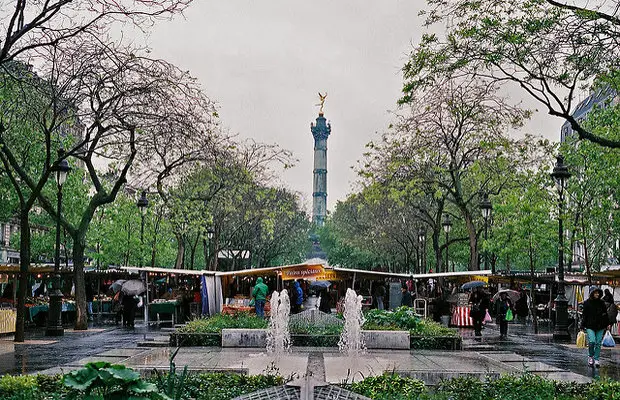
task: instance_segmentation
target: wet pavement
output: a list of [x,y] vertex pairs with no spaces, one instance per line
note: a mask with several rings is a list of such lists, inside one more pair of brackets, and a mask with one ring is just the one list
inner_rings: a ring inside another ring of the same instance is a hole
[[22,343],[15,343],[12,336],[3,336],[0,340],[0,374],[27,374],[66,364],[113,349],[135,348],[138,340],[142,340],[145,334],[151,335],[157,332],[158,328],[151,328],[147,333],[143,326],[136,325],[136,329],[131,329],[107,325],[91,325],[87,331],[75,331],[71,329],[65,329],[65,335],[57,338],[45,336],[45,328],[35,328],[26,332],[26,341]]
[[[588,349],[577,349],[574,343],[561,344],[553,342],[552,328],[544,324],[540,327],[539,334],[534,334],[532,325],[509,324],[508,337],[500,341],[498,328],[492,323],[484,329],[482,339],[477,341],[471,329],[461,329],[460,333],[464,338],[464,348],[471,350],[476,350],[482,353],[507,352],[538,361],[560,369],[569,371],[592,378],[606,377],[618,380],[620,376],[620,343],[617,347],[609,348],[603,347],[601,351],[601,366],[598,370],[587,365]],[[576,332],[571,332],[571,336],[575,337]]]

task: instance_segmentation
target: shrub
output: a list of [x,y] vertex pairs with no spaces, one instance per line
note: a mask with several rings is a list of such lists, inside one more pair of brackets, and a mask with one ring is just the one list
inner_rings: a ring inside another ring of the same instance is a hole
[[247,313],[237,313],[232,315],[224,314],[218,314],[209,318],[202,318],[193,320],[189,322],[183,327],[178,329],[178,332],[183,333],[221,333],[222,329],[234,328],[247,329],[265,329],[268,325],[268,321],[266,320]]
[[263,389],[284,384],[284,379],[276,375],[262,375],[252,376],[221,373],[207,373],[203,374],[189,374],[185,379],[181,398],[185,399],[206,400],[228,400],[241,395],[254,392]]
[[486,387],[485,382],[473,377],[459,377],[441,381],[436,388],[436,392],[447,395],[447,397],[462,400],[475,400],[484,399],[489,397],[486,391]]
[[41,398],[38,388],[36,376],[28,375],[17,376],[9,375],[5,375],[0,378],[0,398],[4,400],[28,400]]
[[604,379],[602,380],[593,382],[590,385],[587,397],[588,399],[597,400],[620,400],[620,381]]
[[407,399],[416,400],[426,391],[425,383],[416,379],[402,377],[394,374],[380,375],[382,376],[369,377],[359,382],[355,382],[347,385],[347,389],[359,394],[370,398],[374,400],[403,400]]

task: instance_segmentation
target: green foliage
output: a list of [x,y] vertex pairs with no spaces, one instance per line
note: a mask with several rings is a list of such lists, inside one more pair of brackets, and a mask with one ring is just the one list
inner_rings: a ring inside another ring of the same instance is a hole
[[185,366],[181,375],[179,376],[176,372],[176,364],[173,362],[181,347],[179,347],[170,355],[169,366],[169,370],[167,374],[163,375],[157,370],[155,370],[157,381],[157,386],[162,392],[173,400],[181,400],[182,396],[184,393],[186,385],[186,381],[188,374],[188,367]]
[[106,362],[87,363],[83,369],[70,372],[63,377],[63,384],[72,390],[67,397],[72,398],[84,398],[94,400],[122,399],[131,400],[144,400],[159,399],[166,400],[168,397],[159,393],[156,385],[142,380],[140,374],[122,365],[117,365]]
[[261,375],[253,376],[233,374],[217,373],[210,373],[208,374],[189,374],[186,379],[181,394],[181,399],[210,400],[228,400],[241,395],[257,391],[263,389],[284,384],[284,379],[276,375]]
[[234,314],[218,314],[208,318],[195,319],[189,322],[184,326],[178,329],[178,333],[221,333],[222,329],[230,328],[249,329],[265,329],[269,325],[267,320],[248,313],[236,313]]
[[596,400],[616,400],[620,399],[620,381],[605,379],[596,381],[590,384],[589,389],[587,396],[587,399]]
[[409,378],[404,378],[394,374],[386,374],[378,376],[366,378],[359,382],[355,382],[347,385],[347,389],[375,400],[417,400],[421,394],[425,392],[426,388],[423,381]]
[[0,378],[0,398],[9,400],[25,400],[41,398],[41,394],[38,388],[37,380],[36,376],[28,375],[17,376],[9,375],[5,375]]

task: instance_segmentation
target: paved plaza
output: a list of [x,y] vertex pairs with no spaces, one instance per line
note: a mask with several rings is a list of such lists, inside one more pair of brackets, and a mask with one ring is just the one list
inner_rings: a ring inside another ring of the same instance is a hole
[[[551,333],[532,334],[529,327],[516,325],[511,325],[509,339],[500,341],[493,324],[484,330],[482,340],[476,340],[469,329],[460,330],[465,339],[463,351],[404,350],[371,350],[358,358],[347,358],[334,348],[294,348],[291,353],[276,359],[260,349],[228,349],[216,347],[182,347],[174,360],[178,368],[188,367],[194,371],[225,371],[250,374],[275,373],[292,379],[314,374],[332,383],[363,379],[368,376],[392,372],[424,380],[428,384],[435,384],[438,380],[459,376],[496,376],[506,373],[519,373],[527,371],[550,379],[585,382],[597,376],[620,379],[620,349],[603,349],[601,369],[590,369],[585,363],[585,351],[570,344],[563,345],[551,342]],[[14,344],[9,336],[0,341],[0,373],[37,373],[54,374],[76,369],[91,361],[106,361],[123,364],[147,372],[154,369],[167,370],[172,347],[154,347],[166,339],[167,332],[152,328],[147,331],[142,325],[133,330],[105,327],[95,327],[85,332],[67,330],[65,336],[51,340],[38,331],[32,332],[25,344]],[[141,347],[150,343],[153,347]]]

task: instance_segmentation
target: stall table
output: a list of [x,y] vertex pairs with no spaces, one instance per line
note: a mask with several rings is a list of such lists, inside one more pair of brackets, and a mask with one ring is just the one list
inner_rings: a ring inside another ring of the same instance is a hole
[[149,317],[157,320],[158,325],[163,320],[160,320],[160,314],[167,314],[171,315],[173,326],[175,323],[175,321],[178,321],[180,302],[175,300],[169,301],[162,301],[149,303]]

